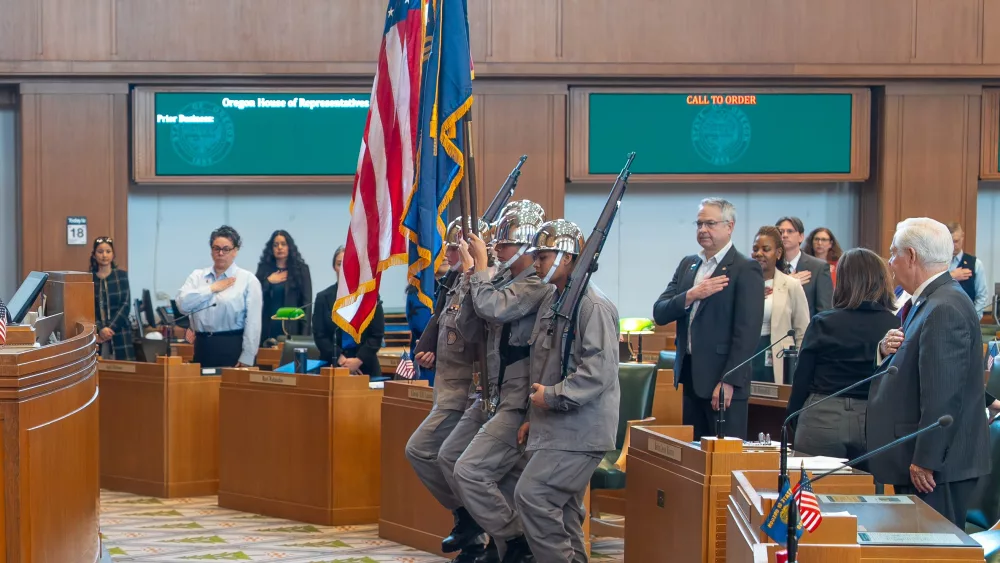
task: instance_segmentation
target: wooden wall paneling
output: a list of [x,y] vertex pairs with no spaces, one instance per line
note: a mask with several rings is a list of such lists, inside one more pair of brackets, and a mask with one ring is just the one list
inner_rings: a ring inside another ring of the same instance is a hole
[[887,257],[896,223],[904,218],[926,216],[945,222],[956,220],[961,222],[967,234],[966,247],[972,253],[975,247],[976,212],[981,136],[981,88],[974,85],[903,84],[887,86],[881,127],[882,131],[878,181],[879,185],[881,222],[879,251]]
[[73,61],[77,60],[104,61],[113,60],[113,24],[115,17],[115,0],[35,0],[40,12],[41,38],[41,58],[45,60]]
[[997,161],[1000,154],[1000,89],[987,89],[983,93],[981,129],[982,127],[980,169],[980,179],[1000,180],[1000,162]]
[[0,0],[0,56],[0,60],[31,60],[40,54],[41,48],[39,39],[38,12],[41,3],[36,0]]
[[880,141],[883,121],[885,97],[883,88],[872,89],[870,145],[870,174],[868,179],[860,185],[859,207],[858,246],[878,251],[881,246],[881,232],[882,228],[880,186],[882,154],[885,144]]
[[87,216],[88,238],[106,235],[115,238],[116,260],[121,268],[127,267],[127,234],[128,146],[127,85],[123,84],[24,84],[21,89],[21,210],[22,238],[21,271],[42,270],[87,270],[91,245],[69,246],[66,239],[66,217],[71,216]]
[[520,62],[530,63],[541,62],[556,62],[561,56],[561,41],[563,0],[487,0],[490,10],[488,18],[489,25],[487,61]]
[[531,199],[543,206],[550,218],[562,217],[565,195],[566,87],[522,84],[492,84],[483,86],[474,103],[480,130],[477,154],[477,171],[483,208],[488,204],[521,155],[528,154],[514,199]]
[[982,23],[983,29],[982,33],[983,39],[983,63],[988,64],[996,64],[1000,63],[1000,0],[983,0],[983,10]]
[[133,61],[247,61],[292,62],[376,62],[387,2],[367,0],[148,0],[141,2],[129,0],[112,0],[117,3],[116,39],[119,58]]
[[913,62],[922,64],[927,63],[982,63],[983,29],[983,0],[916,0],[913,7],[915,21]]

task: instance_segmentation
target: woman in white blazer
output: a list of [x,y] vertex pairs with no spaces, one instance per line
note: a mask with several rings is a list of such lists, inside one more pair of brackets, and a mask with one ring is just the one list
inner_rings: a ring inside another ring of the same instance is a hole
[[[760,228],[754,240],[751,257],[761,265],[765,282],[765,310],[758,351],[775,343],[793,329],[795,345],[799,347],[810,320],[808,301],[799,280],[783,273],[788,267],[784,259],[780,232],[774,226],[765,226]],[[793,342],[786,340],[754,360],[752,380],[786,384],[783,363],[779,351],[790,346]]]

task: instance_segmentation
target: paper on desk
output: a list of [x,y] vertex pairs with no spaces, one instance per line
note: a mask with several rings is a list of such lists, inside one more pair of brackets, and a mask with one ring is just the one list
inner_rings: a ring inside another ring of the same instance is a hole
[[[839,467],[848,461],[847,459],[837,458],[822,456],[816,456],[812,457],[788,457],[788,468],[798,468],[804,464],[805,469],[809,471],[822,471],[834,469]],[[843,472],[851,472],[851,468],[845,468]]]
[[375,382],[370,382],[369,384],[369,388],[373,390],[376,389],[384,389],[384,381],[379,381]]

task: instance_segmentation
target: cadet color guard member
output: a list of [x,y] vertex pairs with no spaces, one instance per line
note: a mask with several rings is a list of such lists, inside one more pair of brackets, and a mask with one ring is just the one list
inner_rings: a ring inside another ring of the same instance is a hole
[[566,379],[562,378],[562,335],[548,333],[554,319],[553,305],[564,290],[575,261],[584,246],[583,234],[575,224],[561,219],[543,224],[534,238],[532,249],[538,274],[557,288],[539,306],[539,314],[530,342],[530,365],[532,388],[528,420],[519,431],[519,441],[525,438],[531,456],[515,488],[515,501],[531,551],[538,563],[563,563],[569,561],[587,561],[583,533],[583,500],[587,486],[602,457],[614,447],[618,421],[620,394],[618,375],[618,313],[615,305],[591,282],[580,299],[572,329],[574,333]]
[[534,257],[527,251],[535,234],[545,219],[541,207],[536,205],[537,209],[522,208],[501,218],[495,229],[494,240],[500,272],[490,281],[487,266],[488,253],[485,243],[477,237],[472,237],[469,249],[475,270],[469,281],[474,314],[463,308],[463,331],[467,322],[480,325],[487,323],[488,406],[486,423],[459,459],[455,468],[455,478],[460,496],[471,515],[492,536],[487,551],[496,552],[496,543],[505,543],[504,562],[534,562],[511,496],[526,461],[517,441],[518,431],[526,416],[529,385],[529,343],[540,302],[554,291],[554,287],[541,281],[533,266]]
[[[469,563],[478,561],[485,553],[482,529],[463,506],[454,483],[454,464],[485,421],[485,414],[477,401],[471,403],[475,390],[473,386],[473,363],[475,359],[475,347],[471,344],[482,338],[481,334],[460,331],[458,327],[459,314],[468,301],[469,282],[467,276],[459,275],[455,287],[449,290],[445,307],[438,322],[437,352],[418,352],[414,359],[422,367],[436,370],[434,389],[434,405],[428,416],[409,439],[405,452],[418,477],[439,503],[453,513],[455,524],[451,534],[442,541],[442,551],[446,553],[461,551],[455,563]],[[462,233],[460,216],[449,225],[445,239],[448,257],[454,268],[469,268],[472,264],[462,264],[458,248]]]

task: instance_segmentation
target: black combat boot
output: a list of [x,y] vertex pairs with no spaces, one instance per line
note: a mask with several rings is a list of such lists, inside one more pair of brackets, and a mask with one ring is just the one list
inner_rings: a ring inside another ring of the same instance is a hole
[[442,541],[442,552],[446,553],[450,553],[461,550],[475,542],[478,536],[484,533],[483,529],[476,523],[472,516],[468,513],[464,507],[460,507],[453,512],[455,524],[449,536]]
[[487,553],[486,547],[480,543],[473,543],[463,548],[456,558],[452,560],[452,563],[478,563],[483,556]]
[[492,536],[491,536],[488,543],[485,548],[483,553],[476,559],[475,563],[501,563],[496,543]]
[[506,541],[506,553],[501,563],[535,563],[535,559],[527,542],[525,537],[522,535]]

